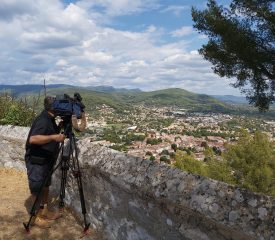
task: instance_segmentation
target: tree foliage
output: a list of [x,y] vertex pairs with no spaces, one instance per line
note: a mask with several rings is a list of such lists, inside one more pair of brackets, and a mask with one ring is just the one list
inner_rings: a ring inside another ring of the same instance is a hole
[[160,157],[160,161],[163,162],[170,164],[171,162],[171,160],[166,156],[164,155]]
[[193,156],[189,155],[183,151],[178,150],[176,153],[176,157],[175,158],[176,162],[175,163],[175,167],[188,172],[197,174],[205,176],[207,176],[207,171],[203,162],[196,160]]
[[107,141],[109,141],[113,143],[121,143],[122,141],[119,135],[120,135],[120,132],[118,131],[117,130],[113,125],[111,128],[106,128],[103,130],[103,134],[102,138]]
[[0,97],[0,124],[4,125],[11,124],[9,125],[26,126],[30,126],[32,122],[35,115],[33,108],[32,108],[25,102],[21,100],[16,100],[12,97],[7,94],[2,94]]
[[238,185],[245,187],[257,192],[268,193],[274,195],[275,193],[275,161],[274,142],[270,142],[268,136],[265,134],[260,132],[256,132],[252,137],[247,131],[243,131],[240,133],[240,137],[236,144],[227,146],[227,150],[224,155],[224,159],[226,160],[228,164],[234,171],[234,177]]
[[162,155],[169,155],[169,151],[166,149],[162,150],[163,151],[159,154]]
[[261,132],[256,132],[252,135],[243,129],[239,134],[239,138],[236,144],[228,144],[222,158],[218,160],[211,151],[208,154],[209,159],[205,162],[198,161],[191,155],[189,155],[182,151],[176,151],[176,160],[175,167],[182,169],[182,170],[208,177],[221,181],[247,188],[255,192],[259,192],[274,196],[275,196],[275,143],[269,140],[269,137],[265,134]]
[[118,151],[123,152],[127,152],[128,150],[127,146],[124,144],[117,144],[109,147],[111,148]]
[[206,147],[204,151],[205,159],[205,161],[211,161],[209,160],[214,159],[214,152],[212,148],[208,147]]
[[178,147],[177,144],[173,143],[172,145],[171,143],[171,147],[174,151],[175,153]]
[[233,170],[228,164],[225,160],[221,160],[211,159],[207,162],[206,172],[207,172],[206,176],[216,180],[225,182],[231,184],[237,184],[235,178],[233,174]]
[[267,110],[270,104],[275,101],[275,23],[274,0],[233,0],[229,7],[219,6],[215,0],[208,0],[207,7],[203,12],[192,7],[192,15],[194,23],[194,27],[200,32],[208,36],[209,40],[199,51],[204,57],[204,58],[212,63],[214,72],[222,77],[237,78],[233,86],[242,90],[246,95],[250,103],[262,110]]
[[155,139],[157,138],[148,138],[147,137],[146,144],[156,145],[162,142],[162,139],[161,138]]
[[122,137],[122,141],[126,143],[127,145],[131,145],[133,143],[131,142],[138,141],[144,141],[145,139],[145,135],[139,135],[132,133],[128,133]]

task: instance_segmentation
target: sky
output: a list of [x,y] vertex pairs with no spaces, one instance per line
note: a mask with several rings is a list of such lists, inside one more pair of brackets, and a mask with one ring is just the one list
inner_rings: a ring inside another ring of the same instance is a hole
[[[229,85],[235,81],[225,78],[221,78],[213,73],[210,63],[205,60],[198,54],[198,50],[207,40],[206,36],[200,34],[192,27],[191,6],[201,9],[205,8],[206,0],[63,0],[0,0],[0,84],[43,84],[44,78],[47,84],[69,84],[81,86],[93,86],[104,85],[119,88],[138,88],[144,91],[149,91],[170,88],[182,88],[192,92],[216,95],[240,95],[239,91]],[[218,0],[217,2],[224,5],[228,4],[228,0]]]

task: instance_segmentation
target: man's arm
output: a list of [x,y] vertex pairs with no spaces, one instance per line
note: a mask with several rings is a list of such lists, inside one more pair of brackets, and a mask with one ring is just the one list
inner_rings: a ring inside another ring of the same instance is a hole
[[65,135],[63,134],[54,134],[50,135],[35,135],[30,137],[29,142],[30,144],[34,144],[41,145],[48,143],[52,141],[59,142],[63,142],[65,139]]
[[85,130],[86,126],[86,117],[85,112],[82,112],[81,115],[81,121],[79,125],[78,120],[76,116],[74,115],[72,115],[72,123],[73,127],[76,131],[80,131],[81,132]]

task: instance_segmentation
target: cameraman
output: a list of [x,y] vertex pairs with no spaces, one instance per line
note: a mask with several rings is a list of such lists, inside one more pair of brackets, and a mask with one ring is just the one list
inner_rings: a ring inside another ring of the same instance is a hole
[[[26,150],[25,159],[29,184],[30,193],[31,192],[33,203],[38,196],[39,190],[46,176],[50,174],[58,157],[59,147],[59,143],[63,142],[66,136],[60,133],[60,127],[55,122],[55,117],[52,105],[55,99],[49,96],[44,99],[44,109],[39,116],[37,116],[32,125],[26,142]],[[49,211],[47,207],[48,202],[49,188],[51,184],[51,177],[50,175],[39,197],[36,209],[40,206],[34,218],[33,224],[42,228],[50,228],[50,223],[46,220],[54,220],[60,217],[60,213]]]

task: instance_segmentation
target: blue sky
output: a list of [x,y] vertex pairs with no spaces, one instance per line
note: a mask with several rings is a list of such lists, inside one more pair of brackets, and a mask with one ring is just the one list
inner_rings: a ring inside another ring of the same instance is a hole
[[[56,83],[64,83],[84,86],[111,85],[115,87],[139,88],[145,91],[176,87],[182,88],[193,92],[211,94],[227,94],[240,95],[239,91],[229,86],[233,80],[218,77],[211,71],[211,64],[205,61],[197,52],[203,43],[207,42],[207,38],[199,33],[192,27],[191,6],[201,9],[205,8],[207,2],[203,0],[83,0],[76,1],[62,0],[1,0],[0,13],[0,46],[2,50],[0,54],[0,59],[2,63],[0,67],[0,84],[42,84],[45,77],[47,84]],[[221,0],[217,3],[227,5],[229,0]]]

